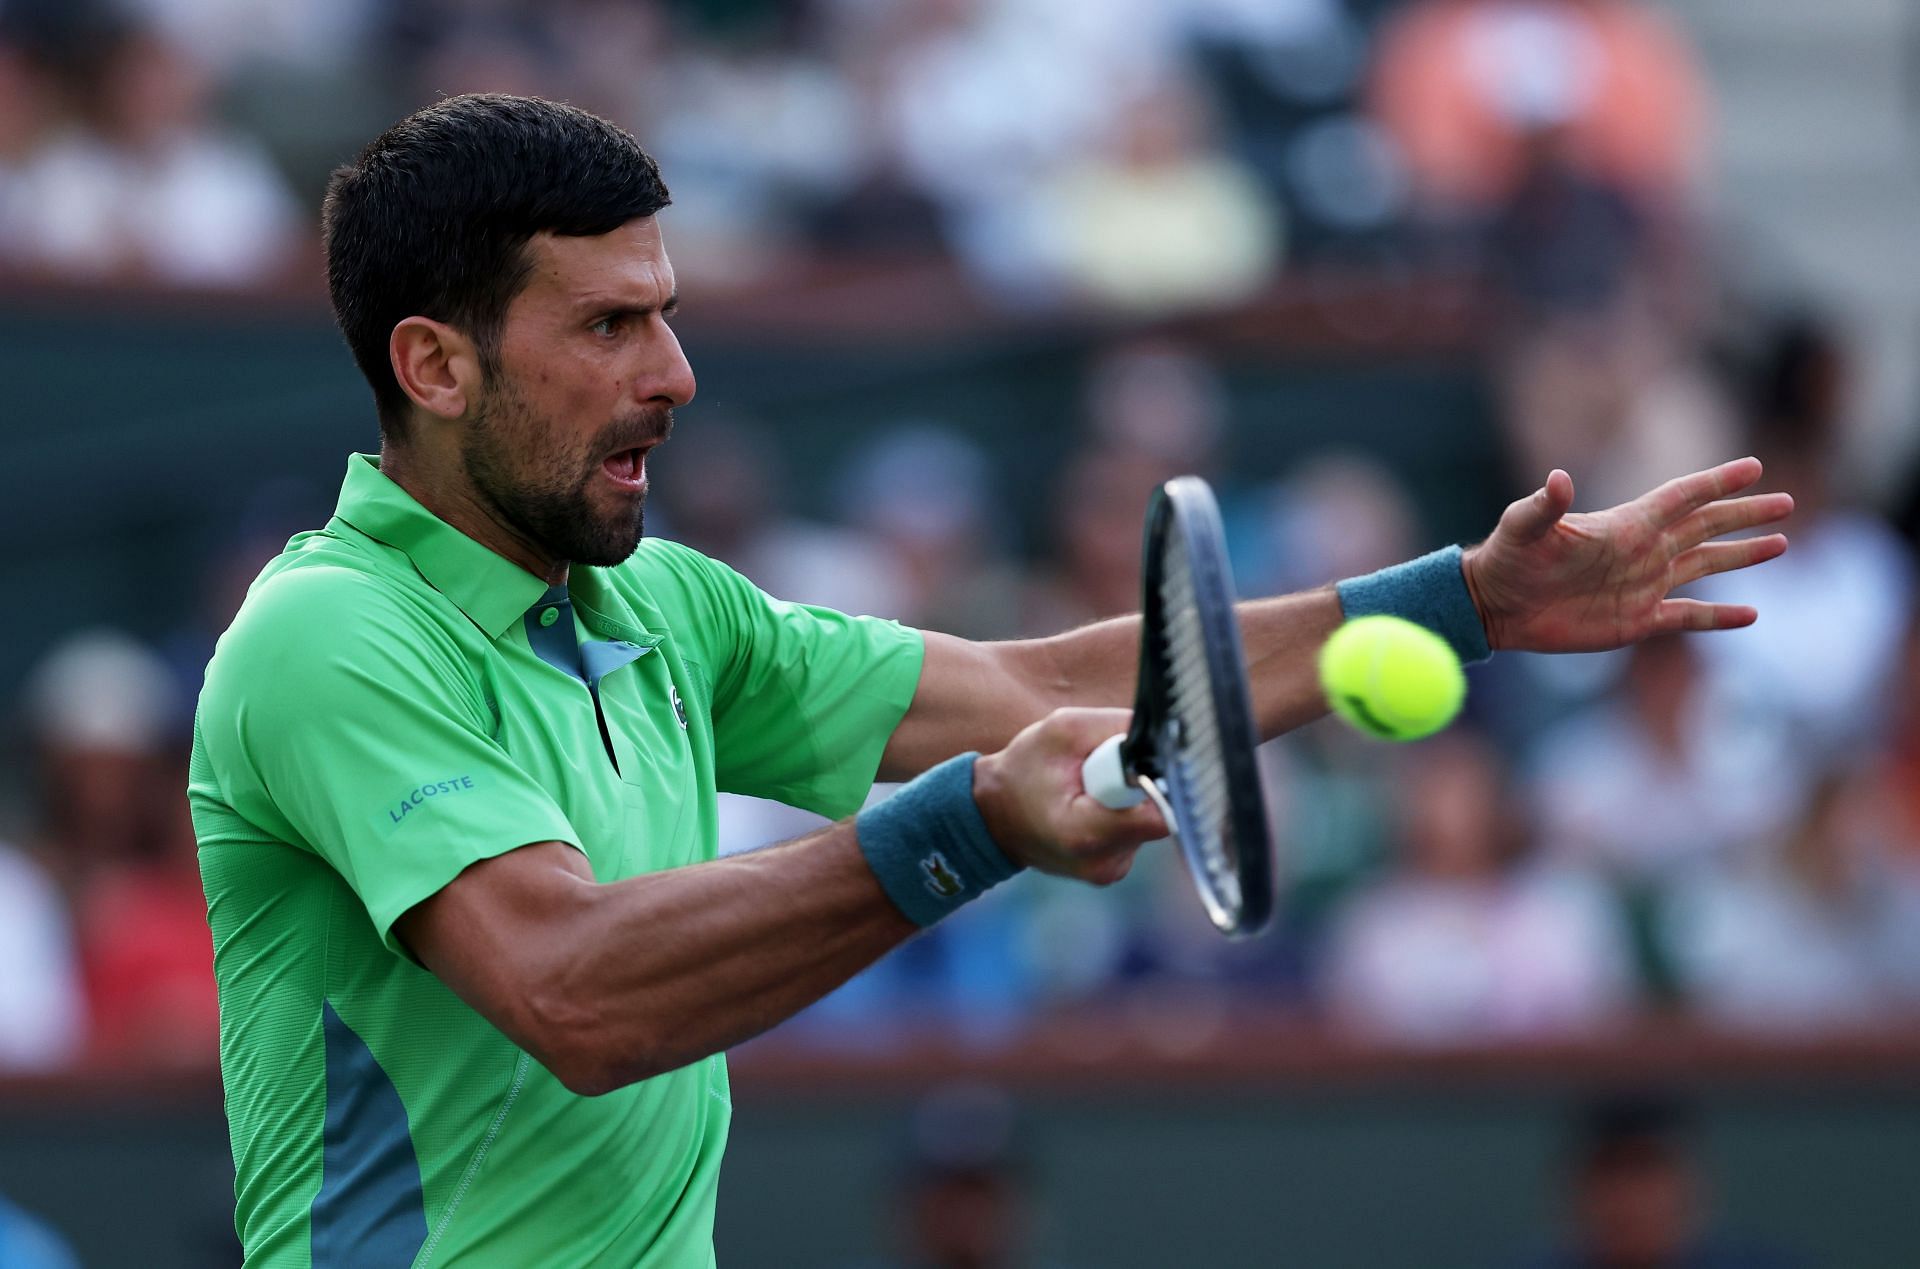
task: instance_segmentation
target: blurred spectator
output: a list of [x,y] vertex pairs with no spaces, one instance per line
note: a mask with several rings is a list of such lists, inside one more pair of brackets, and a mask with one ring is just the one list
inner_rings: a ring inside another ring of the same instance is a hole
[[1049,634],[1093,621],[1140,610],[1140,533],[1145,511],[1157,485],[1180,474],[1214,472],[1226,421],[1226,391],[1218,372],[1188,346],[1158,338],[1122,342],[1099,353],[1082,386],[1085,429],[1078,447],[1062,460],[1046,508],[1052,519],[1048,561],[1040,567],[1023,625],[1026,634]]
[[79,1269],[79,1260],[65,1240],[52,1228],[0,1196],[0,1265],[10,1269]]
[[1915,561],[1904,542],[1880,516],[1852,504],[1836,471],[1849,404],[1851,368],[1836,331],[1817,320],[1796,316],[1772,331],[1748,380],[1747,407],[1769,486],[1793,493],[1796,505],[1792,518],[1780,527],[1793,543],[1786,556],[1738,576],[1707,578],[1697,587],[1702,599],[1755,605],[1765,615],[1755,626],[1701,640],[1701,652],[1719,690],[1750,713],[1791,727],[1804,760],[1815,763],[1855,759],[1861,749],[1882,739],[1893,700],[1885,686],[1897,677],[1902,640],[1915,612]]
[[1404,213],[1407,181],[1396,148],[1375,123],[1357,114],[1368,58],[1367,7],[1342,0],[1291,0],[1283,5],[1246,0],[1186,0],[1180,7],[1189,39],[1230,124],[1231,144],[1284,201],[1291,252],[1376,238]]
[[1515,476],[1533,488],[1555,466],[1574,474],[1581,508],[1606,507],[1632,498],[1675,476],[1723,461],[1746,443],[1735,410],[1688,341],[1636,302],[1619,313],[1564,317],[1515,329],[1496,354],[1495,369],[1503,427]]
[[1045,278],[1035,276],[1034,226],[1026,198],[1039,183],[1082,155],[1100,150],[1129,103],[1162,79],[1178,57],[1176,41],[1154,38],[1163,18],[1159,6],[1139,0],[1119,0],[1098,6],[1049,4],[1034,0],[914,0],[898,8],[886,46],[886,139],[911,181],[940,205],[952,248],[982,280],[1009,297],[1053,298]]
[[1420,554],[1421,531],[1418,516],[1405,486],[1375,460],[1357,453],[1335,452],[1314,456],[1267,490],[1260,506],[1259,534],[1243,534],[1242,556],[1252,555],[1246,594],[1265,594],[1303,591],[1391,566]]
[[1920,869],[1912,859],[1890,858],[1863,815],[1864,785],[1852,775],[1835,772],[1822,779],[1805,815],[1751,859],[1727,861],[1678,885],[1666,903],[1667,938],[1689,1003],[1709,1020],[1758,1031],[1829,1032],[1885,1025],[1920,1006]]
[[1619,1020],[1632,1002],[1628,950],[1623,931],[1604,891],[1582,874],[1527,855],[1524,836],[1497,753],[1472,733],[1458,730],[1410,749],[1399,783],[1400,852],[1387,876],[1355,897],[1333,920],[1322,981],[1322,995],[1335,1018],[1363,1034],[1410,1043],[1445,1044],[1585,1033]]
[[529,14],[523,21],[485,20],[482,13],[469,12],[464,19],[435,28],[411,69],[409,99],[422,103],[471,92],[495,92],[552,98],[564,96],[568,88],[564,67],[560,65],[543,28],[533,22]]
[[1176,77],[1121,108],[1116,136],[1103,147],[1070,158],[1034,189],[1029,207],[1036,269],[1056,279],[1066,293],[1121,312],[1148,314],[1243,301],[1268,285],[1281,253],[1278,211],[1251,173],[1217,146],[1202,96],[1195,85]]
[[906,1154],[895,1201],[886,1207],[900,1218],[893,1235],[900,1249],[896,1259],[881,1262],[891,1269],[1041,1269],[1053,1263],[1034,1259],[1030,1170],[1019,1141],[1013,1101],[1003,1090],[987,1085],[947,1085],[928,1094],[913,1108]]
[[1605,1099],[1586,1110],[1568,1176],[1570,1233],[1566,1247],[1528,1263],[1535,1269],[1781,1269],[1792,1262],[1765,1250],[1735,1245],[1714,1232],[1708,1191],[1687,1138],[1686,1116],[1678,1105],[1659,1097],[1634,1096]]
[[727,45],[679,47],[659,69],[665,88],[646,130],[648,147],[660,161],[676,200],[669,224],[687,277],[711,284],[742,284],[773,268],[799,245],[804,210],[839,197],[856,183],[863,156],[857,99],[847,82],[821,59],[784,41],[766,38]]
[[1683,39],[1662,14],[1633,0],[1420,0],[1393,22],[1382,36],[1375,75],[1376,109],[1403,152],[1422,196],[1443,212],[1488,214],[1511,202],[1528,183],[1533,162],[1546,152],[1601,187],[1652,203],[1685,202],[1699,177],[1707,96],[1700,72]]
[[32,211],[25,179],[25,169],[59,119],[58,89],[49,70],[17,37],[0,9],[0,268],[15,267],[26,257],[25,239]]
[[218,1058],[219,1021],[211,937],[197,860],[196,842],[184,792],[188,776],[182,763],[170,772],[166,829],[154,855],[126,859],[103,866],[82,897],[79,918],[91,1026],[90,1049],[99,1060],[126,1066],[212,1069]]
[[217,1045],[217,1012],[211,968],[211,941],[185,800],[177,687],[164,660],[121,633],[99,631],[73,636],[50,652],[29,678],[26,693],[29,721],[42,773],[43,813],[41,851],[58,866],[75,911],[93,1054],[119,1062],[210,1063]]
[[210,113],[211,82],[192,56],[147,27],[130,24],[103,33],[70,74],[78,116],[44,140],[18,170],[19,205],[23,210],[12,247],[15,264],[76,280],[216,287],[244,286],[272,280],[287,265],[302,218],[280,175],[254,142],[220,128]]
[[1125,450],[1088,446],[1069,457],[1048,506],[1054,517],[1054,540],[1051,563],[1039,576],[1032,607],[1024,624],[1028,634],[1053,633],[1092,621],[1138,611],[1140,602],[1140,536],[1144,515],[1153,490],[1175,472],[1159,459]]
[[1120,343],[1100,352],[1090,369],[1083,389],[1088,437],[1097,445],[1151,457],[1173,474],[1214,475],[1227,425],[1228,396],[1219,373],[1200,352],[1181,342],[1164,338],[1143,338]]
[[792,602],[822,605],[857,614],[897,617],[907,601],[907,584],[883,549],[856,531],[794,516],[786,491],[789,483],[766,431],[744,421],[722,417],[705,417],[678,432],[657,460],[668,475],[659,481],[657,498],[669,535],[737,569],[770,594]]
[[987,455],[975,442],[951,430],[929,424],[907,424],[875,435],[846,473],[842,500],[852,524],[891,559],[890,573],[903,588],[893,615],[911,625],[977,639],[1009,638],[1018,634],[1022,577],[1001,559],[1003,517],[991,497],[994,488]]
[[322,68],[354,58],[367,34],[376,0],[275,0],[269,5],[252,0],[125,0],[123,7],[148,19],[172,44],[193,50],[194,57],[216,73],[227,74],[250,64],[265,63],[285,67]]
[[569,100],[585,109],[644,132],[666,90],[656,75],[636,73],[637,68],[667,67],[671,59],[672,23],[668,6],[648,0],[556,0],[540,7],[548,35],[571,82]]
[[1519,314],[1594,314],[1613,308],[1640,264],[1643,252],[1660,227],[1630,197],[1580,170],[1563,138],[1549,134],[1533,139],[1527,147],[1522,179],[1491,220],[1489,250],[1499,292]]
[[810,242],[831,257],[910,261],[939,259],[946,251],[946,234],[941,207],[906,171],[900,151],[885,141],[886,83],[876,59],[855,56],[839,65],[852,95],[853,117],[846,122],[853,145],[842,185],[815,189],[803,213],[803,226]]
[[[65,903],[58,886],[28,854],[0,842],[0,1072],[46,1070],[68,1063],[79,1055],[84,1037],[84,996]],[[8,1236],[0,1229],[0,1264],[11,1264],[4,1254]],[[0,1212],[0,1227],[5,1225],[5,1214]]]
[[169,810],[182,793],[164,762],[180,712],[168,666],[148,648],[122,633],[102,629],[72,635],[53,648],[32,670],[23,690],[27,722],[37,764],[40,797],[39,854],[70,895],[78,895],[103,867],[126,859],[155,857],[169,825]]
[[1629,652],[1624,680],[1615,695],[1545,733],[1534,750],[1528,775],[1530,800],[1545,850],[1558,860],[1631,884],[1667,882],[1710,859],[1737,853],[1798,810],[1807,783],[1780,728],[1740,716],[1702,680],[1701,645],[1726,635],[1655,637]]

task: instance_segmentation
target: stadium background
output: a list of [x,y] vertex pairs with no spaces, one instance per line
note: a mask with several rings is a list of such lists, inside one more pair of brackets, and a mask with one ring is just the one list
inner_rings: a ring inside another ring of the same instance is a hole
[[[1444,739],[1389,752],[1320,723],[1265,753],[1290,890],[1280,929],[1245,947],[1214,941],[1170,867],[1150,867],[1111,894],[1019,881],[736,1057],[738,1113],[717,1234],[724,1265],[909,1264],[909,1243],[1005,1241],[1016,1265],[1548,1265],[1592,1223],[1656,1228],[1688,1199],[1732,1264],[1910,1265],[1920,1225],[1920,644],[1914,638],[1917,15],[1905,0],[1109,0],[567,0],[0,1],[0,585],[0,694],[7,720],[0,835],[0,1233],[44,1221],[92,1265],[234,1262],[205,927],[179,786],[196,678],[245,581],[290,533],[325,516],[347,452],[376,443],[369,401],[325,315],[314,227],[325,172],[393,118],[448,91],[519,90],[569,99],[628,124],[661,159],[676,205],[664,215],[701,395],[658,460],[650,525],[730,560],[775,592],[986,637],[1045,631],[1131,605],[1139,511],[1154,480],[1198,469],[1221,489],[1247,593],[1306,587],[1479,533],[1553,464],[1570,468],[1589,507],[1713,459],[1757,451],[1801,502],[1788,558],[1728,587],[1764,607],[1756,631],[1600,658],[1502,658],[1476,672],[1469,721]],[[805,819],[735,802],[729,849],[791,834]]]

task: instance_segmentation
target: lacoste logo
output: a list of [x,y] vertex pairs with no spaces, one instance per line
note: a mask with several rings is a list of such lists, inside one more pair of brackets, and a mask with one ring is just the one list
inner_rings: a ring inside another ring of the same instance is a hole
[[919,863],[927,889],[937,897],[944,899],[952,899],[963,891],[965,884],[939,851],[934,851]]
[[388,813],[391,824],[398,824],[417,807],[433,797],[454,794],[474,788],[474,779],[470,774],[421,785],[413,789],[388,807]]

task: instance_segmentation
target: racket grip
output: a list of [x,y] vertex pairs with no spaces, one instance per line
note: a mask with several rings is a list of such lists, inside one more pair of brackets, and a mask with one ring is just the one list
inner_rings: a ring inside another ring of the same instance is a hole
[[1125,734],[1116,734],[1103,742],[1091,752],[1083,764],[1082,775],[1083,786],[1089,795],[1109,809],[1126,810],[1145,801],[1145,794],[1129,780],[1121,753]]

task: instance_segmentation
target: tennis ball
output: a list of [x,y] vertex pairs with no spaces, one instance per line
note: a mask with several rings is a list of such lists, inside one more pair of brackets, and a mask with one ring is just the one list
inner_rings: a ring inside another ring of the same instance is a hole
[[1458,714],[1467,689],[1460,661],[1446,641],[1428,629],[1399,617],[1376,615],[1349,620],[1332,635],[1319,654],[1320,679],[1332,709],[1360,731],[1385,740],[1408,741],[1426,737],[1445,727]]

